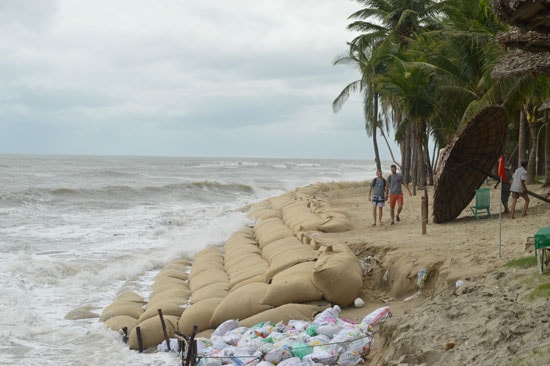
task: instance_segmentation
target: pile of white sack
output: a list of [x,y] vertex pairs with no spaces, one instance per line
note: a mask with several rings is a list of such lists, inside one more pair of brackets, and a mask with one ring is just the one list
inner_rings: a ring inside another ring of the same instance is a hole
[[[250,328],[238,326],[238,320],[228,320],[218,326],[209,339],[205,338],[196,338],[197,344],[196,365],[202,366],[235,365],[255,365],[259,366],[280,365],[357,365],[363,363],[370,350],[373,339],[372,328],[381,320],[391,316],[390,307],[382,307],[365,316],[359,324],[339,318],[341,308],[336,305],[317,314],[312,322],[297,320],[291,320],[286,325],[282,323],[272,324],[268,322],[257,324]],[[167,351],[166,342],[158,346],[158,351]],[[171,342],[171,351],[179,351],[173,347],[177,342]]]

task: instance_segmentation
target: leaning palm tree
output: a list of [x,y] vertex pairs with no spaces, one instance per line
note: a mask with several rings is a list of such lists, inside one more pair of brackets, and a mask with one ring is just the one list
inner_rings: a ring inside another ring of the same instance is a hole
[[379,128],[378,113],[378,95],[374,90],[372,82],[369,82],[369,78],[372,73],[372,68],[366,53],[366,49],[362,49],[353,44],[349,44],[349,54],[340,56],[334,60],[334,64],[350,64],[360,70],[361,74],[361,79],[352,82],[347,85],[334,100],[332,104],[333,110],[336,113],[340,111],[345,102],[349,99],[350,93],[355,92],[360,92],[363,97],[363,109],[365,121],[365,130],[368,136],[372,138],[377,170],[381,170],[381,163],[377,138],[377,129]]
[[[384,73],[389,63],[393,62],[390,56],[391,54],[408,48],[414,34],[421,32],[425,29],[433,29],[437,27],[435,17],[441,5],[439,1],[429,0],[357,0],[363,7],[348,17],[354,20],[347,28],[360,33],[350,44],[361,49],[369,47],[369,54],[370,74],[367,79]],[[392,120],[395,131],[399,131],[395,135],[396,140],[400,145],[402,153],[401,165],[407,179],[409,174],[410,154],[408,149],[402,148],[409,145],[402,143],[411,140],[409,134],[410,130],[401,126],[402,121],[399,106],[389,95],[385,95],[379,102],[371,106],[377,108],[381,105],[383,114],[387,121]],[[378,96],[377,87],[373,84],[372,94]]]

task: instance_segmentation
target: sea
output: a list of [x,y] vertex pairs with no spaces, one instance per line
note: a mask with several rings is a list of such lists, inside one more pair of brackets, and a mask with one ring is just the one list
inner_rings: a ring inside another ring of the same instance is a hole
[[[155,275],[168,263],[179,258],[192,258],[196,252],[210,245],[222,244],[232,233],[250,223],[241,207],[317,182],[361,181],[375,177],[375,161],[359,160],[236,158],[17,155],[0,155],[0,365],[171,365],[182,365],[176,353],[140,353],[128,349],[120,334],[109,329],[96,318],[70,320],[65,318],[69,312],[79,308],[98,314],[121,292],[134,291],[147,299]],[[390,162],[383,162],[384,171],[389,171]]]

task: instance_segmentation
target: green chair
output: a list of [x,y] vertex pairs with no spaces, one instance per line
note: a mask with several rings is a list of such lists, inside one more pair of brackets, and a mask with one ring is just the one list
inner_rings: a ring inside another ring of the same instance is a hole
[[[492,218],[493,216],[490,211],[490,188],[481,188],[476,190],[475,196],[476,200],[475,206],[471,206],[470,208],[473,214],[477,220],[484,219]],[[484,216],[480,216],[480,214],[484,214]]]

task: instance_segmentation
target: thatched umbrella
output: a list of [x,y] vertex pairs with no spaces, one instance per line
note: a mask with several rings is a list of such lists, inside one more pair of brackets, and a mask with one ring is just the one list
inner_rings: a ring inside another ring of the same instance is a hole
[[481,186],[503,152],[506,137],[507,117],[504,109],[499,106],[492,106],[484,109],[470,120],[453,138],[442,154],[440,162],[436,170],[433,206],[433,223],[442,223],[456,218],[475,196],[475,190]]

